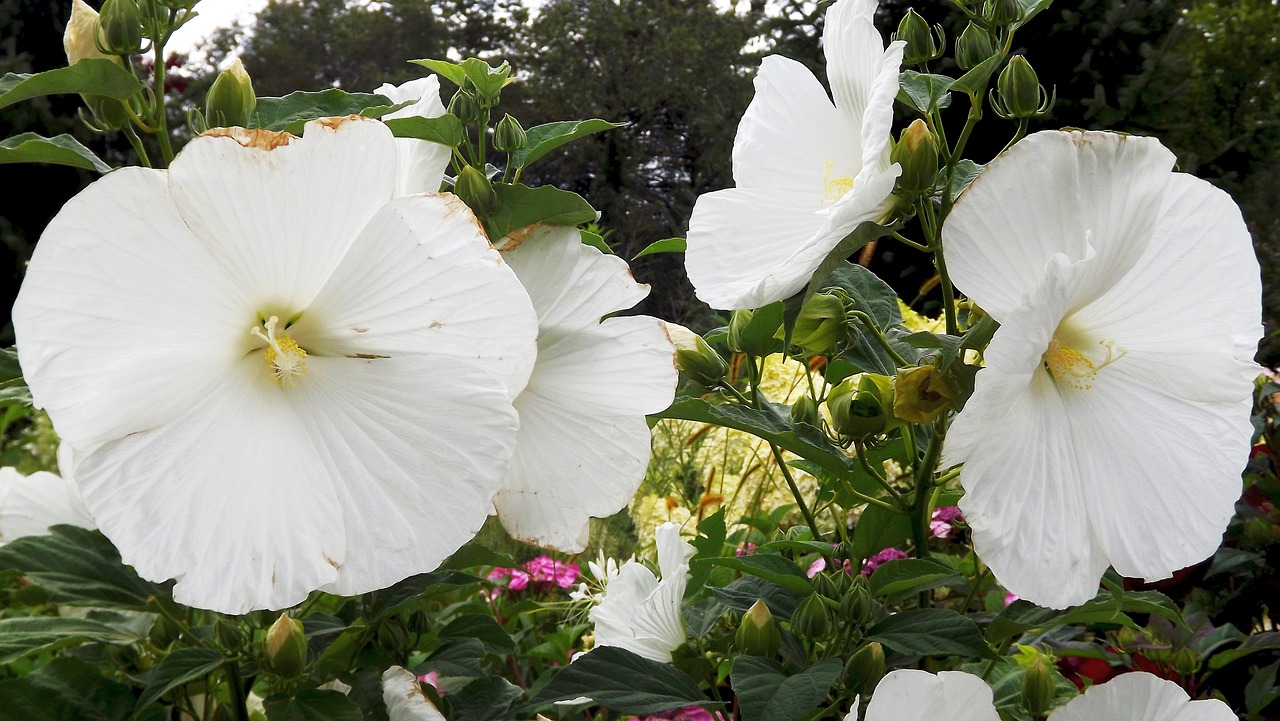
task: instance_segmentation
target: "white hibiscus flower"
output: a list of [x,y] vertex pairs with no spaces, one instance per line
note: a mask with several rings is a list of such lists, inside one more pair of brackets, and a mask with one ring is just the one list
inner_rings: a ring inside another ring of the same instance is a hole
[[688,579],[689,561],[696,549],[681,539],[679,525],[666,522],[655,531],[661,581],[644,565],[633,559],[598,580],[606,584],[597,604],[589,612],[589,619],[594,625],[594,646],[612,646],[622,648],[650,660],[669,663],[674,650],[684,643],[686,636],[681,616],[682,600]]
[[[448,146],[414,138],[396,138],[399,157],[399,170],[396,187],[396,195],[439,192],[452,151]],[[433,118],[442,116],[446,110],[440,99],[440,88],[438,75],[429,76],[409,81],[397,86],[386,83],[378,87],[375,92],[388,98],[395,104],[413,101],[410,105],[387,114],[382,118],[388,120],[409,117]]]
[[840,241],[864,221],[881,219],[889,210],[889,198],[901,169],[889,160],[890,130],[904,43],[896,40],[885,49],[873,22],[878,0],[837,0],[828,9],[823,39],[834,104],[812,73],[800,63],[780,56],[765,57],[755,81],[756,93],[739,126],[733,149],[733,170],[736,187],[702,195],[695,204],[687,237],[686,269],[699,298],[716,309],[755,308],[792,295],[804,287],[819,265]]
[[1063,608],[1090,600],[1107,565],[1130,577],[1158,580],[1212,555],[1233,512],[1251,439],[1250,398],[1257,367],[1251,361],[1260,333],[1260,272],[1239,209],[1225,193],[1189,175],[1172,172],[1175,157],[1154,139],[1105,133],[1048,131],[1029,136],[992,163],[958,201],[944,228],[944,245],[954,283],[1002,325],[986,353],[973,396],[951,427],[943,450],[946,464],[965,463],[960,479],[967,493],[959,504],[974,534],[977,551],[1011,593],[1043,606]]
[[417,678],[410,671],[398,666],[392,666],[382,674],[382,685],[383,697],[390,721],[445,721],[445,717],[425,695]]
[[[945,671],[935,674],[915,669],[900,669],[888,673],[877,684],[865,714],[865,721],[934,721],[941,718],[950,721],[1000,721],[994,705],[992,689],[979,677],[965,672]],[[844,721],[857,721],[857,701]]]
[[625,261],[582,243],[577,228],[545,225],[503,256],[523,284],[539,317],[538,357],[528,385],[514,402],[521,419],[515,454],[495,504],[505,529],[515,538],[569,552],[579,552],[586,547],[589,517],[609,516],[626,506],[642,482],[651,452],[650,432],[644,416],[665,409],[673,398],[677,382],[673,348],[660,320],[646,316],[601,318],[634,305],[648,294],[648,286],[635,283]]
[[303,137],[233,128],[193,139],[167,171],[129,168],[108,174],[69,201],[39,241],[13,314],[20,359],[36,403],[47,410],[60,436],[79,450],[75,478],[98,525],[144,579],[178,578],[174,595],[181,603],[235,614],[296,604],[315,588],[346,595],[382,588],[411,574],[433,569],[482,525],[514,447],[517,418],[507,389],[522,387],[532,369],[537,319],[518,280],[488,243],[470,211],[450,194],[395,198],[398,146],[383,123],[354,117],[311,122]]
[[12,467],[2,467],[0,471],[0,545],[25,536],[46,535],[50,526],[65,524],[92,530],[96,527],[80,496],[80,491],[69,477],[42,471],[24,475]]
[[1192,701],[1184,690],[1176,684],[1144,672],[1121,674],[1105,683],[1090,688],[1050,714],[1049,721],[1096,721],[1100,719],[1123,721],[1237,721],[1237,717],[1224,702],[1214,699]]

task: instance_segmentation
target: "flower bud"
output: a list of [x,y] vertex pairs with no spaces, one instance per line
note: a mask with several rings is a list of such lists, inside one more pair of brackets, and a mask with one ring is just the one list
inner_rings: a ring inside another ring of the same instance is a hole
[[395,656],[399,654],[409,637],[409,633],[405,623],[400,618],[392,617],[384,620],[378,624],[374,637],[374,644],[376,649],[387,656]]
[[[814,355],[828,355],[835,351],[837,346],[847,339],[846,313],[843,301],[837,296],[827,292],[812,295],[802,306],[792,334],[792,344]],[[780,341],[784,338],[784,329],[780,327],[773,336]]]
[[464,90],[459,90],[450,101],[447,111],[458,117],[464,124],[478,121],[482,113],[482,109],[472,94]]
[[231,65],[220,73],[210,88],[206,96],[206,121],[209,127],[229,127],[234,126],[247,127],[256,108],[256,99],[251,80],[240,59],[236,58]]
[[831,611],[822,597],[815,593],[803,599],[794,612],[791,619],[791,627],[794,633],[808,639],[820,639],[827,634],[831,627],[833,621]]
[[986,0],[983,7],[983,17],[991,23],[997,25],[1008,25],[1020,19],[1022,12],[1022,7],[1019,0]]
[[480,217],[486,217],[492,210],[496,202],[496,194],[489,179],[480,171],[470,165],[463,167],[456,180],[454,190],[455,194],[461,199]]
[[143,35],[141,10],[135,0],[104,0],[99,20],[99,32],[98,39],[101,51],[115,55],[133,55],[142,52]]
[[897,183],[897,188],[912,194],[920,194],[931,190],[934,185],[939,165],[938,141],[922,119],[915,119],[901,134],[891,153],[891,160],[901,166],[902,171]]
[[814,593],[824,598],[836,600],[841,599],[841,590],[835,579],[837,578],[831,573],[822,572],[817,574],[811,579],[811,583]]
[[781,633],[766,604],[760,599],[744,613],[736,635],[735,641],[739,651],[744,654],[771,658],[776,655],[781,645]]
[[1044,89],[1039,85],[1037,74],[1024,56],[1013,56],[998,77],[997,86],[1000,104],[995,106],[995,111],[1002,117],[1022,120],[1047,114],[1053,102],[1045,97]]
[[859,625],[867,625],[875,620],[876,605],[865,576],[857,573],[853,578],[842,602],[840,612],[843,618]]
[[775,337],[778,331],[777,327],[764,329],[752,326],[752,321],[756,315],[752,310],[736,310],[731,314],[728,329],[728,342],[731,350],[738,353],[744,353],[758,357],[767,355],[775,349]]
[[794,423],[804,423],[815,427],[820,427],[820,421],[817,404],[815,400],[808,396],[803,396],[796,401],[790,408],[790,420]]
[[957,63],[963,70],[969,70],[996,54],[997,49],[993,38],[989,32],[974,23],[970,22],[956,40],[955,54]]
[[235,652],[242,648],[246,636],[236,623],[219,615],[214,621],[214,633],[219,645],[225,650]]
[[721,384],[729,368],[728,363],[700,336],[679,324],[665,323],[668,336],[676,348],[675,363],[679,371],[689,379],[703,386],[713,388]]
[[894,389],[893,414],[900,419],[916,423],[931,423],[943,414],[956,398],[958,392],[945,376],[931,364],[917,367],[901,369],[895,378]]
[[878,642],[871,642],[858,650],[850,659],[845,668],[845,679],[848,686],[857,692],[865,694],[873,690],[885,673],[886,668],[883,646]]
[[842,435],[851,438],[861,438],[869,435],[882,433],[898,424],[893,415],[893,379],[886,376],[866,373],[847,378],[831,390],[826,402],[833,428]]
[[940,52],[928,22],[913,9],[909,9],[907,14],[900,21],[895,38],[907,42],[904,51],[903,66],[911,66],[923,64],[940,56]]
[[1202,666],[1202,659],[1199,653],[1188,647],[1183,647],[1174,654],[1171,665],[1176,672],[1181,675],[1187,677],[1193,676],[1199,672]]
[[527,138],[525,130],[515,118],[506,113],[495,129],[494,144],[499,151],[510,153],[525,148]]
[[268,630],[263,643],[263,649],[267,667],[282,678],[294,678],[302,673],[306,664],[306,641],[302,624],[285,613],[281,613],[277,620]]
[[1023,704],[1031,716],[1038,718],[1044,716],[1051,706],[1056,693],[1056,689],[1052,671],[1048,667],[1043,658],[1039,658],[1026,668],[1021,689]]
[[[65,30],[63,41],[69,66],[83,59],[107,59],[118,64],[123,64],[118,56],[104,54],[97,46],[96,38],[99,19],[99,14],[83,0],[74,0],[71,15]],[[80,95],[102,129],[120,129],[129,123],[129,117],[123,101],[111,97],[96,95]]]

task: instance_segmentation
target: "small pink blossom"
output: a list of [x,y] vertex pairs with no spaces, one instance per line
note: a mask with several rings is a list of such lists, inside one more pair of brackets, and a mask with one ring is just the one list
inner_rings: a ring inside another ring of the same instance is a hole
[[[812,578],[827,569],[828,565],[827,561],[825,557],[820,557],[809,566],[806,574],[808,578]],[[846,574],[852,575],[851,564],[847,559],[842,562],[843,568]]]
[[861,574],[865,576],[869,576],[881,565],[889,561],[904,559],[908,558],[907,554],[895,548],[890,547],[882,550],[864,561],[861,570]]
[[1006,607],[1017,601],[1020,597],[1015,594],[1011,592],[1006,592],[1004,599],[1004,604]]
[[444,694],[439,687],[439,675],[438,671],[432,670],[426,674],[418,676],[417,680],[421,683],[429,685],[436,689],[438,695],[443,696]]
[[931,513],[930,529],[933,536],[939,538],[948,538],[954,530],[955,521],[963,521],[963,516],[958,506],[946,506],[937,508]]
[[509,590],[518,592],[526,589],[530,580],[530,575],[522,569],[496,567],[486,576],[489,580],[497,582],[505,578],[509,579],[506,586]]
[[545,591],[554,588],[569,589],[574,588],[581,574],[580,567],[576,564],[561,562],[544,555],[532,559],[519,568],[494,567],[487,575],[488,580],[497,582],[507,579],[506,589],[513,592],[525,591],[532,583],[536,590]]
[[719,713],[713,713],[697,706],[689,706],[683,708],[665,712],[660,714],[641,718],[637,717],[635,721],[725,721],[725,717]]
[[738,557],[754,554],[757,548],[756,544],[748,542],[748,543],[738,546],[735,551],[735,555]]

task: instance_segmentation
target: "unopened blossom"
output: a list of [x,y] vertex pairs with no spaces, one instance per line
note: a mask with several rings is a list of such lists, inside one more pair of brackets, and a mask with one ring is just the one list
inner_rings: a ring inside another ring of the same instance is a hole
[[718,309],[751,309],[791,296],[803,288],[828,254],[862,222],[882,220],[891,208],[890,195],[901,169],[890,161],[890,130],[904,43],[896,40],[886,47],[873,22],[878,0],[836,0],[827,11],[823,40],[832,99],[804,64],[778,56],[765,57],[755,80],[756,93],[738,128],[733,150],[733,173],[736,187],[703,195],[696,201],[687,237],[686,269],[699,299]]
[[0,545],[25,536],[45,535],[52,525],[71,525],[89,529],[96,527],[80,495],[80,491],[69,477],[42,471],[24,475],[12,467],[2,467],[0,471]]
[[648,294],[648,286],[635,282],[624,260],[582,243],[577,228],[545,225],[531,232],[516,248],[504,248],[502,254],[528,292],[538,316],[537,361],[531,377],[514,403],[521,420],[514,458],[494,503],[505,530],[514,538],[567,552],[583,551],[588,540],[589,518],[610,516],[626,506],[642,482],[651,453],[651,438],[645,415],[665,410],[673,399],[678,378],[674,363],[675,350],[659,320],[648,316],[603,317],[632,307]]
[[414,674],[400,666],[392,666],[382,674],[382,686],[383,698],[390,721],[446,721],[444,716],[425,695],[418,679]]
[[175,597],[180,603],[234,614],[297,604],[316,588],[343,595],[367,592],[434,568],[482,526],[513,450],[517,420],[509,395],[532,372],[537,318],[519,282],[489,245],[468,207],[451,195],[396,196],[398,153],[395,139],[382,122],[354,117],[310,122],[303,138],[260,130],[226,129],[191,140],[166,171],[130,167],[107,175],[74,197],[51,222],[37,246],[13,313],[21,363],[36,405],[46,409],[60,437],[79,450],[75,479],[97,524],[143,578],[159,581],[176,577]]
[[1109,564],[1125,577],[1159,580],[1214,553],[1241,492],[1241,472],[1249,456],[1251,395],[1258,368],[1251,360],[1260,336],[1260,271],[1239,209],[1226,193],[1190,175],[1173,172],[1175,157],[1155,139],[1098,132],[1047,131],[1028,136],[991,163],[959,199],[942,232],[947,261],[954,284],[1001,325],[986,352],[971,398],[946,434],[944,464],[965,463],[960,478],[966,492],[960,504],[978,553],[1008,590],[1042,607],[1063,608],[1090,600]]
[[[396,194],[401,195],[436,192],[440,190],[444,175],[450,160],[452,150],[448,146],[415,138],[397,138],[396,143],[399,157]],[[438,75],[431,75],[406,82],[396,87],[386,82],[374,91],[386,97],[396,104],[410,103],[404,107],[381,116],[386,120],[414,117],[433,118],[442,116],[446,110],[440,99],[440,88]]]
[[[935,721],[942,718],[951,721],[1000,721],[994,705],[992,689],[979,676],[957,671],[944,671],[937,674],[911,669],[899,669],[886,674],[876,686],[866,710],[864,721]],[[844,721],[857,721],[856,703]]]
[[660,579],[644,565],[633,559],[618,567],[615,573],[604,572],[605,588],[597,603],[589,612],[589,619],[594,625],[594,645],[619,647],[654,661],[669,663],[674,650],[684,643],[686,636],[681,616],[682,600],[688,579],[689,561],[695,549],[680,537],[680,527],[673,523],[665,523],[656,530],[656,541]]

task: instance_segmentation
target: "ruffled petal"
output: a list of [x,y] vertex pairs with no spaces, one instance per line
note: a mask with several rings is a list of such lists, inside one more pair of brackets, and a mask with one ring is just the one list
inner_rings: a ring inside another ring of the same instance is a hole
[[1119,721],[1236,721],[1237,717],[1225,703],[1217,700],[1191,701],[1186,692],[1176,684],[1144,672],[1124,673],[1105,683],[1093,686],[1050,714],[1049,721],[1096,721],[1100,719]]
[[614,576],[610,577],[604,593],[598,604],[590,610],[588,616],[593,625],[594,642],[596,646],[610,646],[622,648],[647,658],[661,662],[670,661],[669,650],[664,657],[660,649],[651,649],[650,644],[637,642],[633,623],[638,608],[658,587],[657,577],[641,564],[633,560],[623,565]]
[[878,4],[877,0],[840,0],[828,6],[823,41],[828,76],[836,106],[849,124],[859,133],[860,141],[856,144],[855,167],[882,170],[888,166],[888,146],[894,99],[898,91],[898,79],[905,42],[895,40],[886,50],[882,38],[873,21]]
[[220,135],[205,134],[188,143],[170,168],[170,190],[184,220],[221,266],[257,304],[276,306],[288,314],[306,309],[372,216],[394,195],[398,158],[394,138],[383,123],[353,116],[308,122],[303,138],[260,130],[231,129]]
[[1170,172],[1176,158],[1156,139],[1102,132],[1044,131],[1025,138],[994,160],[961,196],[942,230],[948,268],[954,284],[1001,323],[1037,283],[1049,258],[1057,252],[1077,261],[1095,252],[1099,261],[1076,281],[1074,310],[1090,303],[1121,279],[1146,250],[1167,195]]
[[96,528],[93,519],[85,507],[78,488],[71,480],[46,471],[24,476],[12,467],[0,468],[0,545],[25,536],[44,535],[52,525],[72,525],[88,529]]
[[[399,158],[399,169],[396,186],[396,196],[438,192],[451,157],[451,149],[445,145],[413,138],[397,138],[396,142]],[[409,105],[382,117],[387,120],[408,117],[434,118],[442,116],[446,110],[440,99],[439,78],[435,74],[409,81],[399,86],[384,84],[374,92],[387,97],[397,104],[408,101],[416,101]]]
[[426,697],[417,678],[414,674],[399,666],[392,666],[382,674],[382,686],[383,698],[390,721],[446,721],[445,717]]
[[876,686],[866,712],[865,721],[935,721],[942,718],[951,721],[998,721],[999,717],[994,705],[992,689],[979,677],[965,672],[945,671],[935,674],[913,669],[898,669],[884,676]]
[[452,194],[399,198],[386,205],[367,225],[301,319],[290,330],[292,337],[312,354],[342,357],[394,357],[426,354],[451,356],[501,379],[514,397],[527,383],[536,355],[537,320],[527,295],[512,271],[489,245],[470,210]]
[[38,243],[12,314],[21,365],[37,406],[47,409],[61,437],[80,447],[160,426],[197,402],[247,349],[248,331],[255,315],[235,281],[220,271],[169,198],[165,172],[127,167],[100,179],[69,201],[51,222]]

